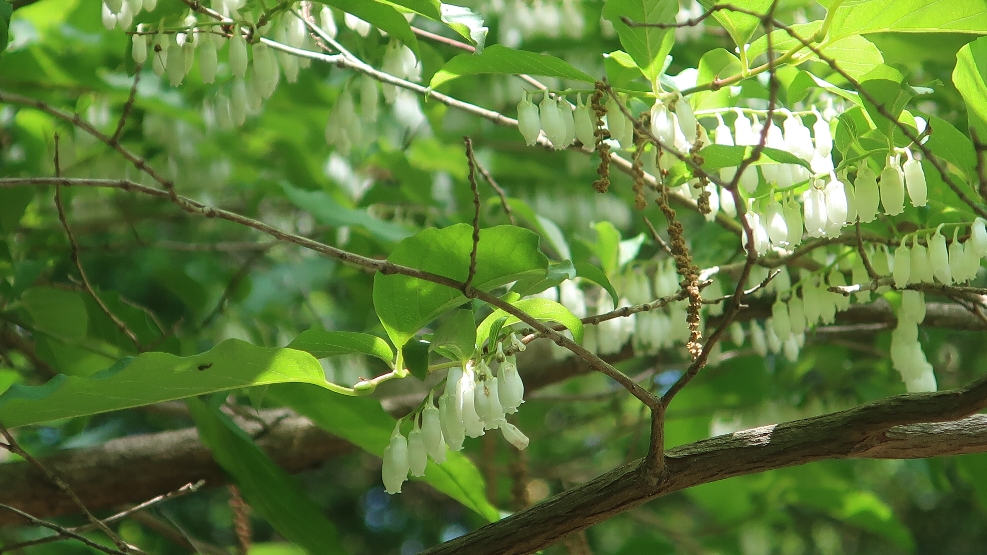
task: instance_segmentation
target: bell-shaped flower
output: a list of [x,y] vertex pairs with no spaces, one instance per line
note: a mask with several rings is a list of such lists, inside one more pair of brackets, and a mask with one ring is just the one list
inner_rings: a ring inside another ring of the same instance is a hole
[[457,399],[459,403],[459,409],[462,419],[464,425],[465,433],[468,437],[475,438],[483,435],[484,431],[483,423],[476,410],[475,403],[475,390],[476,386],[474,372],[468,365],[464,370],[457,391]]
[[518,105],[518,127],[528,146],[533,146],[537,144],[537,140],[541,130],[541,124],[538,107],[532,103],[528,95],[526,93]]
[[804,310],[804,301],[800,297],[793,295],[788,302],[788,306],[789,320],[791,328],[791,332],[795,334],[803,333],[807,328],[807,322]]
[[878,188],[877,177],[875,173],[867,166],[865,161],[862,161],[861,166],[858,167],[856,177],[854,184],[857,212],[858,217],[862,223],[868,223],[874,220],[878,212],[880,201],[880,193]]
[[680,128],[687,141],[691,144],[695,143],[697,136],[697,121],[690,104],[688,100],[681,96],[681,94],[676,93],[675,108],[675,113]]
[[987,256],[987,223],[983,218],[977,217],[971,227],[971,236],[967,248],[972,247],[972,250],[979,259]]
[[800,205],[794,199],[790,198],[783,207],[783,213],[785,220],[788,233],[786,241],[787,241],[789,248],[793,248],[801,243],[803,228],[803,223]]
[[245,76],[248,65],[247,43],[240,31],[238,26],[235,26],[230,41],[228,59],[233,76],[242,78]]
[[749,327],[749,331],[752,348],[759,356],[763,357],[768,354],[767,341],[764,329],[755,321],[751,320]]
[[775,332],[778,337],[787,337],[792,331],[791,322],[787,304],[779,298],[772,304],[772,314],[771,321]]
[[902,289],[911,281],[911,249],[907,246],[904,237],[899,246],[895,251],[892,273],[894,282],[896,288]]
[[554,149],[560,149],[565,148],[566,128],[562,113],[557,103],[546,93],[539,106],[541,128],[543,129],[546,135],[551,142]]
[[945,237],[941,234],[941,225],[929,239],[928,244],[929,257],[934,277],[941,283],[948,285],[953,284],[953,278],[949,262],[948,252]]
[[728,189],[721,187],[718,189],[720,205],[720,210],[729,217],[733,218],[737,216],[736,202],[732,192]]
[[835,173],[831,172],[829,181],[823,190],[825,199],[826,211],[826,217],[832,223],[841,227],[846,224],[848,217],[848,201],[844,183],[838,179]]
[[415,426],[409,434],[407,442],[409,469],[412,476],[423,476],[427,465],[427,450],[422,436],[422,432],[416,421]]
[[[749,211],[744,215],[752,231],[753,239],[753,249],[757,256],[761,256],[766,254],[770,248],[770,240],[762,221],[760,215],[752,211]],[[743,248],[748,249],[748,236],[745,231],[742,235]]]
[[887,164],[882,173],[880,179],[880,191],[881,201],[885,214],[893,216],[903,213],[904,193],[904,188],[902,171],[898,165],[897,160],[889,156]]
[[446,446],[441,428],[441,419],[440,410],[433,405],[431,393],[424,409],[422,412],[421,424],[422,438],[427,454],[438,464],[444,463],[446,457]]
[[758,144],[758,137],[754,134],[751,122],[739,108],[736,109],[737,117],[734,122],[734,140],[736,145],[751,146]]
[[810,237],[821,237],[825,235],[828,221],[825,196],[822,190],[816,186],[812,186],[803,193],[802,197],[804,212],[804,220],[806,232]]
[[608,97],[607,101],[605,105],[606,111],[607,128],[611,138],[619,143],[621,147],[626,147],[630,146],[619,142],[625,135],[625,125],[630,125],[625,116],[624,116],[618,103],[613,97]]
[[769,238],[774,245],[781,246],[788,246],[789,230],[782,206],[773,198],[769,202],[765,209],[764,220],[766,228]]
[[964,246],[958,239],[959,227],[955,228],[952,240],[948,248],[948,260],[951,276],[956,283],[963,283],[972,278],[968,276]]
[[705,186],[705,191],[709,193],[708,199],[710,210],[704,214],[704,218],[709,222],[714,221],[720,208],[720,200],[717,186],[711,183],[710,183]]
[[675,119],[672,112],[668,110],[665,104],[660,100],[657,99],[651,110],[651,131],[663,146],[669,147],[674,144],[675,136]]
[[585,149],[592,151],[596,149],[596,141],[595,132],[596,128],[595,119],[595,115],[590,104],[584,104],[580,94],[577,98],[577,104],[574,115],[575,136],[582,144]]
[[524,386],[515,361],[515,357],[511,356],[501,364],[498,374],[498,394],[501,405],[506,414],[512,414],[516,412],[522,402],[523,404]]
[[517,427],[512,424],[506,422],[499,427],[503,435],[506,440],[519,450],[523,450],[529,445],[529,438],[522,433]]
[[562,142],[565,147],[571,144],[575,138],[575,126],[573,110],[571,105],[563,97],[558,97],[557,104],[564,124],[565,134]]
[[913,159],[909,152],[908,159],[903,165],[903,171],[904,181],[912,207],[918,207],[927,205],[927,188],[926,179],[922,165],[918,160]]
[[924,321],[926,314],[926,306],[923,292],[911,290],[906,290],[902,292],[902,304],[898,315],[900,319],[904,318],[916,324],[920,324]]
[[918,242],[918,237],[914,235],[913,243],[910,255],[911,265],[911,275],[909,283],[932,283],[934,275],[927,248]]
[[808,162],[812,159],[814,152],[814,148],[809,130],[798,117],[788,113],[787,117],[783,123],[784,137],[785,144],[791,153]]
[[461,451],[465,437],[465,427],[459,412],[458,406],[455,395],[444,394],[439,399],[439,407],[440,425],[442,433],[442,437],[450,449],[454,451]]
[[400,419],[392,432],[389,445],[385,449],[383,454],[382,477],[386,492],[390,494],[400,493],[403,482],[407,479],[410,468],[408,445],[406,438],[400,433]]

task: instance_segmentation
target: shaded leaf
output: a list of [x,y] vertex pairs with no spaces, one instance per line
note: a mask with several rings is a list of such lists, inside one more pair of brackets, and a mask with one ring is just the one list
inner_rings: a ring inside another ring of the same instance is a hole
[[651,27],[631,27],[623,22],[622,17],[626,17],[634,23],[674,23],[679,7],[678,2],[663,0],[608,0],[603,9],[603,17],[612,23],[618,34],[623,50],[630,55],[647,79],[653,83],[661,73],[667,56],[674,42],[674,34],[671,29],[662,29]]
[[461,54],[451,59],[438,71],[432,77],[429,87],[436,88],[445,83],[466,75],[489,74],[524,74],[556,77],[592,83],[594,79],[563,60],[552,56],[508,48],[500,45],[492,45],[479,54]]
[[464,362],[472,356],[475,347],[476,333],[476,325],[472,310],[462,309],[457,311],[436,330],[432,337],[432,348],[441,347],[451,352],[457,360]]
[[962,96],[966,104],[969,117],[969,125],[975,131],[980,142],[987,142],[987,37],[976,40],[962,47],[957,54],[957,63],[952,76],[953,83]]
[[[583,335],[583,325],[581,321],[560,303],[546,299],[537,298],[513,301],[508,303],[525,312],[537,320],[555,322],[564,326],[571,331],[575,342],[581,344]],[[481,344],[491,337],[491,332],[496,321],[507,316],[502,326],[508,326],[520,322],[518,318],[501,310],[497,309],[480,323],[477,329],[477,343]]]
[[376,357],[388,363],[392,363],[394,359],[394,354],[391,348],[384,339],[370,334],[341,331],[331,331],[315,328],[301,333],[286,346],[289,348],[304,351],[319,359],[338,355],[359,353]]

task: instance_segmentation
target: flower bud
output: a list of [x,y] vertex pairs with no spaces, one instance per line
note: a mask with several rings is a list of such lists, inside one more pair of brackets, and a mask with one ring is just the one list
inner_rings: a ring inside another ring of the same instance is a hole
[[753,194],[756,190],[759,184],[758,167],[751,165],[745,168],[737,183],[743,188],[743,190],[749,194]]
[[200,73],[203,83],[209,84],[214,82],[217,70],[218,60],[216,44],[208,38],[203,40],[199,48],[199,65]]
[[928,245],[930,264],[934,277],[941,283],[947,285],[951,285],[953,281],[945,238],[940,231],[941,227],[929,238]]
[[869,223],[875,219],[878,211],[880,200],[880,195],[877,182],[876,175],[863,161],[862,165],[858,168],[856,178],[854,182],[857,214],[862,223]]
[[475,391],[476,387],[474,374],[472,370],[467,367],[458,383],[457,397],[464,426],[466,435],[473,438],[483,435],[484,431],[484,426],[476,410],[475,403]]
[[107,30],[111,30],[115,28],[117,24],[117,15],[108,4],[106,1],[102,3],[101,15],[102,23]]
[[323,6],[320,12],[320,27],[325,34],[331,38],[335,38],[338,32],[338,28],[335,22],[334,16],[331,9],[327,6]]
[[908,290],[902,291],[902,303],[899,315],[899,319],[903,318],[920,325],[926,316],[926,308],[924,295],[921,291]]
[[422,412],[421,436],[427,453],[438,464],[443,463],[446,459],[446,447],[441,428],[441,419],[440,410],[432,405],[431,394],[425,408]]
[[584,148],[591,151],[595,149],[596,144],[595,131],[596,127],[595,122],[595,115],[590,104],[583,104],[580,94],[577,98],[577,106],[574,115],[575,136],[581,142]]
[[509,423],[504,423],[500,428],[504,438],[519,450],[523,450],[529,445],[529,438],[522,433],[517,427]]
[[443,439],[452,451],[461,451],[465,437],[465,431],[463,421],[459,415],[455,395],[443,394],[439,400],[439,405],[440,425]]
[[848,211],[848,201],[844,183],[839,180],[834,173],[830,172],[830,180],[824,189],[824,193],[826,208],[826,216],[829,222],[841,227],[845,225],[847,221]]
[[538,108],[530,100],[526,93],[518,106],[518,127],[528,146],[534,146],[537,142],[538,137],[541,129],[541,125]]
[[144,35],[136,34],[132,36],[132,55],[133,59],[136,64],[145,64],[147,57],[147,37]]
[[675,122],[671,112],[670,112],[662,101],[657,99],[651,110],[651,131],[660,142],[663,145],[667,148],[673,145],[675,137]]
[[166,71],[168,47],[168,41],[166,36],[159,33],[152,40],[153,47],[151,52],[152,60],[152,69],[155,74],[160,77],[164,75]]
[[756,321],[752,320],[749,326],[752,349],[762,358],[768,354],[767,341],[764,330]]
[[729,217],[733,218],[737,216],[736,202],[732,192],[725,188],[720,187],[718,189],[720,205],[720,210]]
[[557,101],[558,108],[563,120],[565,134],[562,142],[564,148],[571,144],[575,138],[575,127],[573,111],[571,106],[565,99],[560,97]]
[[960,283],[966,282],[972,278],[968,272],[969,267],[966,262],[966,256],[964,246],[958,239],[959,227],[954,229],[952,241],[948,248],[948,258],[951,275],[955,282]]
[[697,121],[690,104],[688,100],[676,93],[675,111],[678,122],[684,136],[690,144],[695,143],[697,136]]
[[803,202],[806,233],[811,237],[821,237],[825,235],[828,221],[826,206],[826,200],[824,192],[815,186],[812,186],[803,193]]
[[172,86],[176,86],[180,85],[185,75],[185,62],[182,47],[178,45],[173,35],[168,47],[166,65],[166,71],[169,81]]
[[416,421],[414,429],[410,432],[407,440],[408,444],[407,448],[408,450],[409,469],[412,476],[423,476],[427,465],[427,453],[420,429]]
[[502,407],[507,414],[512,414],[516,412],[520,404],[523,403],[524,387],[515,362],[514,361],[515,357],[509,357],[501,365],[498,374],[498,395]]
[[738,347],[743,345],[745,338],[745,333],[743,328],[740,322],[735,320],[729,327],[729,331],[731,342]]
[[788,305],[779,298],[772,304],[772,315],[771,319],[775,334],[780,338],[790,336],[792,329],[788,309]]
[[987,256],[987,223],[983,218],[977,217],[971,227],[971,236],[967,248],[972,247],[974,252],[979,259]]
[[230,40],[229,55],[229,62],[233,76],[241,78],[245,76],[248,65],[248,61],[247,44],[238,26],[235,26]]
[[920,162],[914,159],[910,158],[903,164],[903,170],[904,180],[910,201],[913,207],[927,206],[927,186],[924,171]]
[[788,309],[791,332],[795,334],[803,333],[808,327],[804,310],[804,300],[794,295],[788,300]]
[[783,353],[786,359],[790,362],[796,362],[798,358],[800,348],[798,342],[798,337],[794,334],[790,334],[783,344]]
[[769,238],[774,245],[783,246],[787,246],[789,231],[782,207],[773,197],[766,208],[764,216],[765,224]]
[[368,37],[372,27],[370,23],[355,16],[349,13],[344,13],[344,23],[346,27],[355,32],[362,37]]
[[361,116],[367,123],[372,123],[377,121],[379,113],[379,94],[376,80],[367,75],[362,75],[360,85],[360,98]]
[[773,322],[773,318],[769,318],[765,320],[765,328],[766,344],[768,352],[775,354],[780,352],[782,348],[782,344],[780,339],[775,331],[775,327]]
[[619,104],[612,96],[608,96],[606,104],[606,111],[607,127],[610,133],[611,138],[619,143],[621,148],[626,148],[633,145],[623,143],[620,141],[626,137],[625,126],[630,125],[626,118],[622,112]]
[[896,288],[902,289],[910,282],[911,276],[911,252],[904,239],[894,253],[893,274],[894,283]]
[[746,146],[750,146],[758,144],[758,138],[754,134],[751,121],[746,117],[740,109],[736,109],[737,115],[734,124],[734,140],[736,145]]
[[813,284],[807,284],[802,287],[803,306],[807,327],[815,325],[820,319],[820,304],[818,301],[818,290]]
[[407,441],[400,431],[400,420],[395,427],[392,433],[389,445],[385,449],[383,454],[382,477],[386,492],[390,494],[400,493],[403,482],[407,479],[410,466]]
[[790,198],[786,203],[783,209],[784,216],[788,233],[786,240],[788,244],[789,248],[793,248],[801,243],[803,227],[800,205]]
[[885,213],[892,216],[903,213],[904,193],[904,187],[902,181],[902,172],[895,161],[890,156],[888,162],[881,175],[880,182],[880,193],[882,205]]

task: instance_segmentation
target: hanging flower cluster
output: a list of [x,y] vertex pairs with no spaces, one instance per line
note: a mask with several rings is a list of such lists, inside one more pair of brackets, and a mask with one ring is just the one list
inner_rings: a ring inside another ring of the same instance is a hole
[[[556,96],[553,100],[547,92],[540,103],[534,104],[530,94],[525,93],[518,107],[518,127],[528,146],[535,146],[542,131],[549,140],[554,149],[564,149],[577,140],[586,150],[594,150],[596,146],[595,132],[596,128],[594,110],[589,102],[584,103],[581,95],[577,95],[577,104],[573,107],[563,96]],[[634,125],[621,110],[620,105],[611,97],[605,104],[606,109],[605,126],[613,142],[623,148],[631,148],[634,143]]]
[[902,292],[902,303],[898,313],[898,325],[892,333],[890,352],[893,365],[900,372],[908,392],[929,392],[936,391],[937,385],[932,366],[927,360],[918,339],[918,325],[924,320],[926,313],[924,294],[918,291],[906,290]]
[[[412,476],[423,476],[429,456],[439,465],[446,460],[446,446],[454,451],[462,450],[465,437],[481,437],[486,430],[499,429],[506,440],[519,449],[527,448],[529,440],[517,427],[506,421],[506,415],[515,413],[523,402],[524,387],[517,368],[515,356],[505,356],[502,343],[498,343],[495,356],[499,363],[496,376],[484,360],[480,360],[475,366],[471,363],[462,368],[451,368],[448,373],[443,394],[438,398],[438,409],[433,403],[433,396],[430,394],[420,415],[413,416],[413,428],[406,439],[401,432],[401,420],[394,428],[389,445],[383,455],[382,476],[386,491],[391,494],[400,493],[402,485],[410,472]],[[523,351],[526,346],[512,334],[509,339],[514,350]]]

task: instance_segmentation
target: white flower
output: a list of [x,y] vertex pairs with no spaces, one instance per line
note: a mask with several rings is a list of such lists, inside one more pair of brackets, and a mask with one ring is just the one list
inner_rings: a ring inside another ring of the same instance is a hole
[[241,78],[245,76],[248,64],[247,44],[238,26],[234,28],[230,43],[228,58],[233,76]]
[[883,207],[885,214],[893,216],[903,213],[904,194],[904,190],[902,170],[898,166],[897,160],[889,156],[887,164],[881,174],[880,183],[880,194]]
[[766,230],[772,243],[779,246],[788,246],[789,231],[788,224],[785,218],[784,211],[779,203],[772,197],[765,209],[764,219]]
[[941,225],[929,239],[928,244],[928,249],[931,268],[936,279],[941,283],[948,285],[953,284],[953,278],[949,262],[948,252],[945,238],[941,233]]
[[443,463],[446,459],[446,446],[441,428],[441,419],[440,410],[433,405],[431,395],[430,395],[425,408],[422,412],[422,438],[427,454],[438,464]]
[[540,119],[538,109],[531,101],[527,94],[525,94],[518,106],[518,127],[528,146],[532,146],[536,144],[541,128]]
[[498,394],[501,406],[507,414],[512,414],[516,412],[519,406],[523,402],[524,387],[515,362],[515,357],[507,357],[504,363],[502,363],[498,372]]
[[504,438],[519,450],[525,449],[529,443],[529,438],[522,433],[517,427],[512,424],[505,422],[500,428]]
[[[134,34],[132,38],[132,55],[133,59],[136,64],[145,64],[147,57],[147,37],[144,35]],[[142,31],[139,25],[138,31]]]
[[483,435],[484,431],[484,426],[476,410],[475,403],[475,390],[476,386],[474,372],[468,365],[464,370],[458,384],[457,397],[460,412],[466,435],[473,438]]
[[451,396],[447,394],[440,396],[439,403],[440,424],[443,438],[447,445],[454,451],[461,451],[465,437],[465,430],[463,422],[459,415],[455,395]]
[[844,183],[837,178],[834,172],[830,172],[830,180],[825,187],[824,192],[826,208],[826,217],[832,223],[841,227],[846,224],[848,217],[848,200]]
[[898,248],[895,252],[892,271],[895,287],[901,289],[905,287],[910,281],[911,275],[911,253],[903,238]]
[[577,98],[577,106],[575,110],[574,116],[575,137],[582,143],[583,147],[590,151],[595,150],[595,145],[596,141],[595,134],[595,115],[591,105],[582,103],[581,94]]
[[833,145],[833,141],[829,122],[825,120],[813,108],[813,111],[817,116],[816,120],[813,125],[813,132],[815,136],[815,151],[822,157],[829,157],[831,153]]
[[409,434],[407,441],[409,468],[412,476],[423,476],[427,465],[427,453],[421,431],[416,420],[413,430]]
[[382,477],[386,492],[390,494],[400,493],[402,485],[406,479],[410,469],[408,447],[407,441],[400,431],[400,421],[398,421],[392,433],[389,445],[385,449],[383,454]]
[[675,137],[675,123],[672,112],[670,112],[662,101],[657,99],[651,110],[651,131],[660,142],[663,145],[667,147],[673,145]]
[[554,149],[560,149],[565,148],[566,128],[562,113],[557,102],[549,98],[547,92],[539,105],[541,127],[551,142]]
[[690,104],[681,94],[676,93],[675,108],[675,112],[678,123],[684,136],[690,144],[695,143],[697,136],[697,121]]
[[868,167],[864,161],[857,171],[856,178],[854,183],[857,212],[859,218],[862,223],[868,223],[874,220],[878,212],[880,200],[876,174]]
[[792,331],[792,327],[788,309],[788,305],[779,298],[772,304],[772,315],[771,319],[775,334],[779,337],[788,337]]
[[750,331],[751,344],[753,349],[758,355],[763,357],[767,355],[768,351],[766,342],[766,338],[764,330],[757,322],[752,320],[749,327]]
[[920,162],[912,158],[910,153],[908,153],[908,159],[903,165],[903,169],[904,181],[908,194],[912,206],[917,207],[926,206],[927,202],[927,189],[926,178],[922,166]]

